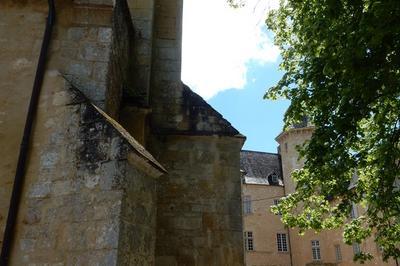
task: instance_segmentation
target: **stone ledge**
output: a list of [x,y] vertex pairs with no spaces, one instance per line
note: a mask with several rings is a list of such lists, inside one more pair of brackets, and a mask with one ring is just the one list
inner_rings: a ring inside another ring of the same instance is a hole
[[[137,165],[139,161],[140,163],[146,170],[146,172],[152,173],[152,175],[159,176],[167,172],[165,168],[139,143],[116,121],[109,116],[97,106],[90,102],[90,100],[78,89],[76,87],[70,86],[71,91],[74,95],[73,98],[75,102],[81,103],[83,102],[97,114],[96,116],[103,120],[110,125],[113,129],[117,131],[121,137],[125,140],[133,153],[132,155],[128,156],[128,161]],[[155,170],[150,171],[149,168],[153,168]]]

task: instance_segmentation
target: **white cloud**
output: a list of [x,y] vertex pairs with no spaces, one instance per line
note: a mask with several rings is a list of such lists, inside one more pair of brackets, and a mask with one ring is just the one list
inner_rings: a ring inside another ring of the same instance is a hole
[[182,80],[198,93],[207,99],[226,89],[235,88],[239,89],[244,87],[247,81],[247,64],[250,60],[254,60],[261,64],[268,62],[275,62],[279,54],[278,48],[273,45],[271,39],[265,32],[264,20],[268,9],[278,7],[279,0],[248,0],[245,8],[234,9],[229,7],[226,0],[184,0],[183,45]]

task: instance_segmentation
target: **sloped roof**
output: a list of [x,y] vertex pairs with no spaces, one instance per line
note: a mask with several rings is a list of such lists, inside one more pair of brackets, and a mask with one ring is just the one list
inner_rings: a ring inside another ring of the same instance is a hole
[[[251,151],[243,150],[240,155],[240,168],[243,173],[244,183],[247,184],[272,185],[283,186],[282,176],[281,169],[281,162],[279,154],[262,152],[255,151]],[[267,177],[274,173],[278,176],[278,183],[272,183],[270,178]]]
[[234,128],[228,120],[227,120],[217,111],[209,104],[199,95],[192,91],[187,85],[183,84],[183,106],[190,118],[189,130],[192,134],[209,135],[214,135],[214,134],[226,136],[235,136],[239,137],[244,138],[237,129]]
[[127,141],[135,153],[152,165],[160,171],[164,173],[167,173],[167,171],[149,152],[138,142],[136,140],[131,134],[127,132],[125,128],[124,128],[117,122],[109,116],[102,110],[92,103],[90,103],[92,107],[94,107],[97,112],[101,114],[106,121],[119,133],[121,137]]
[[136,141],[132,135],[116,121],[109,116],[102,110],[91,102],[79,89],[75,87],[70,83],[71,86],[69,87],[74,94],[73,102],[84,102],[90,107],[106,121],[120,136],[123,139],[128,143],[132,151],[138,155],[141,159],[145,161],[156,169],[162,173],[167,173],[167,170],[147,151],[140,143]]

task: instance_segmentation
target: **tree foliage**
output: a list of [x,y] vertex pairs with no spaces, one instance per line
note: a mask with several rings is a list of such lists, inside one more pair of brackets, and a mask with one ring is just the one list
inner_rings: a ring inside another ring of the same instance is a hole
[[[400,0],[281,0],[280,8],[269,13],[266,25],[275,33],[275,42],[281,49],[283,76],[276,86],[269,89],[265,97],[273,99],[284,96],[292,102],[285,116],[286,125],[300,122],[306,115],[316,127],[311,140],[302,147],[300,153],[305,159],[304,169],[295,172],[292,176],[297,184],[296,192],[285,198],[279,206],[284,222],[292,227],[318,230],[344,227],[344,239],[347,244],[360,243],[371,236],[383,250],[384,259],[400,257],[400,88]],[[349,219],[352,203],[359,204],[365,210],[358,218]],[[357,259],[363,260],[371,258],[370,254],[362,253],[357,255]]]
[[245,4],[245,0],[227,0],[228,4],[232,7],[235,8],[243,7]]

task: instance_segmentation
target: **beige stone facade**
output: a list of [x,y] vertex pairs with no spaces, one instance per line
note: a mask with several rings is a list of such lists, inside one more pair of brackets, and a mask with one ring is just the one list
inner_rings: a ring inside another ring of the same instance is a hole
[[[254,243],[254,251],[245,251],[246,265],[289,265],[294,266],[317,265],[334,265],[341,266],[362,265],[353,261],[354,252],[358,249],[369,252],[374,256],[374,260],[367,262],[363,265],[395,266],[396,262],[392,260],[385,263],[382,259],[382,253],[371,238],[361,245],[348,246],[343,241],[342,230],[323,231],[319,233],[308,231],[302,236],[298,235],[298,230],[294,229],[287,230],[289,246],[290,259],[283,258],[282,254],[268,253],[264,251],[277,249],[277,240],[273,233],[283,232],[284,228],[279,218],[269,213],[268,208],[272,205],[271,198],[287,195],[295,191],[295,184],[291,178],[292,171],[302,168],[304,161],[298,159],[299,155],[296,147],[301,145],[311,137],[313,132],[313,127],[308,125],[293,127],[282,133],[276,138],[279,144],[277,157],[281,166],[281,175],[284,185],[280,187],[272,186],[266,181],[255,180],[249,177],[267,178],[264,173],[256,170],[250,173],[244,173],[244,183],[242,187],[242,194],[252,197],[252,214],[244,214],[244,231],[253,231]],[[246,164],[244,159],[253,156],[258,152],[243,151],[241,155],[241,168],[249,171],[253,169],[271,169],[266,172],[272,172],[271,162],[278,161],[271,155],[265,155],[252,165]],[[354,214],[359,215],[362,211],[359,206],[354,206]],[[262,243],[259,247],[256,243]],[[266,199],[259,201],[256,199]]]
[[[353,262],[354,251],[358,248],[357,246],[350,246],[343,243],[342,230],[323,231],[319,234],[310,231],[306,232],[304,236],[299,236],[297,229],[290,229],[293,265],[310,265],[313,263],[321,263],[329,265],[359,265],[359,263]],[[291,172],[302,167],[304,162],[303,160],[299,160],[299,155],[296,147],[303,144],[307,140],[311,138],[313,131],[313,127],[309,125],[304,125],[304,127],[293,127],[282,133],[276,139],[279,144],[279,148],[282,160],[282,169],[286,193],[294,192],[295,184],[290,177]],[[376,259],[373,260],[362,265],[396,265],[395,261],[383,262],[381,253],[378,246],[371,239],[358,246],[361,250],[371,253]],[[319,240],[320,259],[313,258],[312,247],[312,241]],[[356,213],[360,214],[361,209],[355,205]]]
[[[285,195],[281,172],[280,159],[279,155],[275,154],[247,151],[241,151],[242,186],[243,210],[243,219],[245,247],[245,257],[246,265],[251,266],[291,266],[291,260],[290,247],[288,229],[280,222],[280,216],[272,213],[270,209],[277,201]],[[252,248],[249,248],[248,241],[248,235],[249,231],[252,235]],[[283,246],[278,246],[277,240],[279,236],[282,243],[282,235],[284,235]],[[275,183],[271,178],[274,173],[279,180]]]
[[[280,221],[279,215],[272,214],[270,211],[270,207],[274,204],[274,199],[280,199],[283,195],[283,187],[274,186],[244,185],[243,194],[245,196],[251,195],[252,205],[251,203],[252,212],[248,214],[244,217],[244,235],[247,232],[252,232],[254,241],[254,251],[246,250],[245,256],[246,260],[246,265],[269,266],[275,265],[280,266],[290,266],[290,256],[289,241],[286,242],[287,248],[278,249],[277,240],[277,234],[284,235],[288,241],[288,231]],[[266,200],[265,195],[270,195]]]
[[[54,27],[27,160],[18,213],[8,265],[243,265],[241,198],[239,166],[239,155],[244,139],[222,116],[180,81],[182,0],[69,0],[56,2],[56,22]],[[48,8],[46,0],[13,1],[5,0],[0,2],[0,161],[0,240],[3,238],[9,207],[20,143],[47,17]]]

